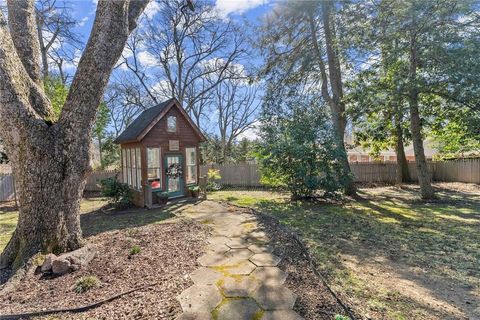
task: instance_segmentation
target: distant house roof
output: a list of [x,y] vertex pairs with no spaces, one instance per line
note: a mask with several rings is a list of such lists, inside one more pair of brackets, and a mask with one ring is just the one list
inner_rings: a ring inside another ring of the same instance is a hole
[[132,142],[140,141],[153,127],[173,106],[176,106],[184,116],[202,141],[205,141],[205,138],[198,127],[196,126],[180,104],[176,99],[172,98],[161,103],[142,112],[117,138],[113,141],[118,144]]

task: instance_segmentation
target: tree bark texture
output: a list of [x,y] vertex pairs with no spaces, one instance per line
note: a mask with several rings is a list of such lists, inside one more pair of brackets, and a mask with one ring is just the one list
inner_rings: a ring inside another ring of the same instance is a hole
[[396,147],[395,147],[397,162],[397,175],[396,180],[399,185],[404,182],[408,182],[411,180],[409,172],[408,164],[404,148],[404,141],[402,125],[402,114],[400,109],[397,104],[394,108],[395,116],[394,114],[395,137]]
[[[327,53],[327,60],[328,70],[331,92],[331,97],[327,90],[322,88],[322,92],[324,97],[328,96],[327,101],[332,112],[333,124],[336,136],[337,143],[338,157],[343,169],[342,178],[345,190],[345,194],[350,195],[355,195],[356,191],[353,178],[349,164],[344,139],[346,124],[342,77],[338,48],[336,41],[335,27],[332,16],[332,11],[333,3],[329,0],[321,3],[322,7],[323,21],[325,40],[325,45]],[[325,68],[323,66],[322,76],[324,84],[327,82]],[[317,44],[316,34],[314,40]],[[320,49],[317,53],[320,54]]]
[[410,125],[412,136],[417,174],[421,192],[422,199],[430,199],[434,198],[434,191],[431,182],[431,177],[428,168],[424,152],[422,134],[422,127],[419,109],[419,94],[416,86],[417,74],[418,57],[416,41],[413,34],[410,45],[409,70],[409,93]]
[[8,4],[10,33],[7,29],[4,17],[0,11],[0,134],[11,162],[16,184],[19,201],[19,220],[14,234],[0,257],[0,267],[18,268],[38,251],[58,253],[75,249],[82,245],[82,238],[79,217],[79,205],[86,179],[90,169],[89,152],[93,125],[96,113],[111,72],[122,52],[128,36],[136,24],[138,17],[149,1],[99,1],[95,21],[89,41],[80,61],[64,107],[57,123],[52,123],[49,118],[51,106],[39,82],[40,69],[37,32],[33,0],[10,0]]

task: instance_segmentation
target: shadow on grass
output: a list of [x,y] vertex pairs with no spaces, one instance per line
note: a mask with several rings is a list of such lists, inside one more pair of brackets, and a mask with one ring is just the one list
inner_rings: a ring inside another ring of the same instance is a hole
[[[417,197],[415,189],[407,187],[407,190],[399,189],[387,194],[362,193],[358,201],[341,204],[333,204],[307,201],[303,202],[277,201],[270,199],[257,199],[255,206],[259,211],[276,217],[283,224],[289,226],[299,234],[311,249],[323,272],[330,276],[332,281],[341,282],[349,294],[357,295],[376,305],[372,307],[381,309],[388,305],[389,312],[400,310],[400,314],[413,316],[407,304],[416,306],[442,318],[441,311],[417,300],[404,296],[383,298],[380,293],[369,296],[368,292],[376,292],[371,283],[362,283],[343,261],[343,256],[350,256],[360,266],[370,266],[375,265],[381,269],[389,267],[394,270],[397,277],[414,283],[431,296],[448,304],[454,301],[457,307],[462,305],[471,310],[465,301],[476,301],[473,293],[478,285],[480,256],[480,239],[478,215],[480,211],[480,197],[461,194],[444,189],[439,199],[432,202],[421,202]],[[226,201],[240,202],[235,195],[230,194]],[[411,271],[415,268],[420,268],[426,272],[417,274]],[[389,293],[397,295],[395,288],[387,288]],[[401,301],[409,301],[403,307]]]
[[86,237],[109,231],[118,230],[129,228],[139,227],[151,224],[163,223],[165,221],[174,217],[174,211],[181,209],[182,207],[191,202],[187,201],[181,201],[177,202],[171,203],[164,207],[151,209],[133,208],[126,210],[117,210],[109,212],[98,210],[80,215],[80,217],[83,234]]

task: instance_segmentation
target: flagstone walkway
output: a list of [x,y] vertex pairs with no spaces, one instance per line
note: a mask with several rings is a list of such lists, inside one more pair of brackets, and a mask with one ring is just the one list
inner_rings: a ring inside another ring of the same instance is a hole
[[255,216],[228,207],[212,201],[204,201],[183,211],[184,215],[195,220],[212,227],[213,232],[206,253],[197,260],[201,266],[189,275],[195,284],[183,291],[177,298],[181,305],[183,312],[177,319],[188,320],[298,320],[303,318],[292,310],[297,297],[294,293],[283,285],[287,277],[286,273],[277,267],[282,258],[272,255],[273,248],[269,244],[269,240],[265,233],[260,230]]

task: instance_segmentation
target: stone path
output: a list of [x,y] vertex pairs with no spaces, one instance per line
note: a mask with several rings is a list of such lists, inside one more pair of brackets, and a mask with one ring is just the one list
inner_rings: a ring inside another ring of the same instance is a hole
[[201,266],[189,275],[195,284],[183,291],[177,298],[181,305],[183,312],[177,319],[184,320],[296,320],[303,319],[292,310],[297,297],[294,293],[283,285],[287,277],[286,273],[277,267],[281,259],[272,254],[273,248],[269,246],[269,238],[259,229],[255,216],[233,210],[216,202],[205,201],[182,211],[184,215],[195,220],[212,227],[213,231],[206,253],[197,260]]

